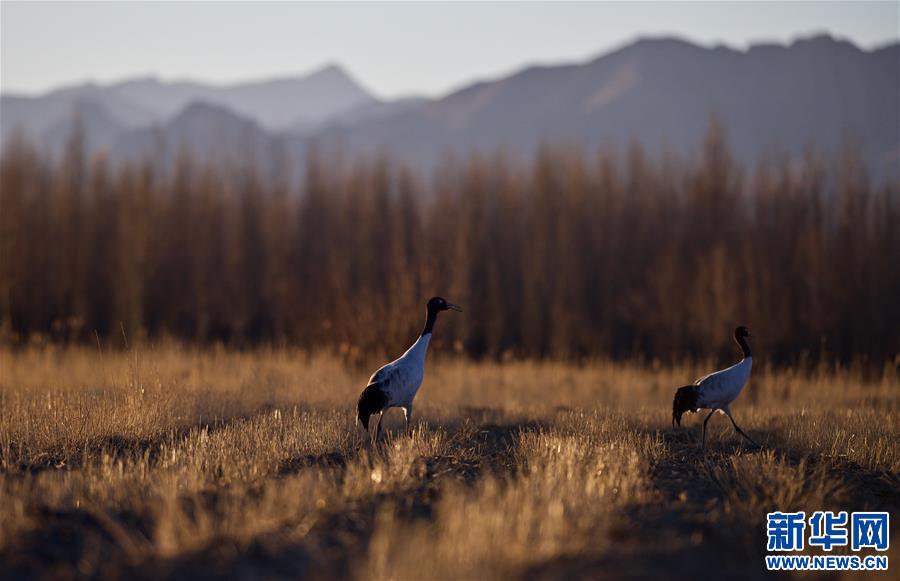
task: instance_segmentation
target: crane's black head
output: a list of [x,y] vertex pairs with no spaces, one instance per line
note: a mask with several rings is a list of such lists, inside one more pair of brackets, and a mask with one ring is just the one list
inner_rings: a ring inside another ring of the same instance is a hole
[[433,328],[437,315],[441,311],[450,310],[461,311],[462,309],[458,306],[450,303],[441,297],[432,297],[427,304],[427,316],[425,326],[422,332],[422,336],[432,333]]
[[680,426],[681,418],[684,412],[689,412],[695,413],[700,410],[697,404],[698,396],[698,388],[694,385],[680,387],[675,394],[673,402],[673,427]]
[[463,311],[460,307],[447,301],[441,297],[432,297],[427,304],[428,313],[436,313],[442,311],[448,310]]
[[748,328],[744,326],[737,326],[734,331],[734,335],[735,339],[746,338],[751,336],[750,332]]

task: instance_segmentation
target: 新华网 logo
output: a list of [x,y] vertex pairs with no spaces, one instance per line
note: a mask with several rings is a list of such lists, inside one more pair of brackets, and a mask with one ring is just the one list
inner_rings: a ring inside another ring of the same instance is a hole
[[[871,550],[879,552],[887,551],[889,547],[889,512],[854,512],[850,515],[846,512],[816,511],[807,516],[806,512],[779,512],[767,513],[767,551],[771,553],[798,552],[807,548],[818,548],[827,553],[836,547],[849,547],[853,551]],[[776,555],[766,555],[767,568],[771,570],[888,570],[888,557],[884,555]]]

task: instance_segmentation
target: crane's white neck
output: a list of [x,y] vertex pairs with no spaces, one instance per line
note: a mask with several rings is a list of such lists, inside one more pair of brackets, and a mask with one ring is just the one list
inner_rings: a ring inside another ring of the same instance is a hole
[[428,347],[432,335],[430,332],[421,335],[407,351],[404,355],[404,357],[408,356],[420,360],[424,363]]

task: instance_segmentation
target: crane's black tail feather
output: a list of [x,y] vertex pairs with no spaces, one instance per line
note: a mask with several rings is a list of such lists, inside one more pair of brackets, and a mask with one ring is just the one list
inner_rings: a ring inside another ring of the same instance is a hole
[[358,412],[357,419],[368,433],[369,428],[369,420],[371,415],[382,412],[387,405],[388,401],[387,396],[379,383],[374,383],[367,386],[360,395],[358,402]]
[[681,418],[684,412],[695,412],[699,411],[698,401],[699,391],[697,385],[689,385],[677,389],[673,401],[673,406],[672,423],[673,427],[681,425]]

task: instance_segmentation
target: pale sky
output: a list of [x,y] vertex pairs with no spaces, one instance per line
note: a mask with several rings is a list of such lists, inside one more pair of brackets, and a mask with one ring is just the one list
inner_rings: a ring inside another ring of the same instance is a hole
[[417,94],[436,97],[473,80],[501,76],[529,64],[584,61],[642,36],[675,35],[707,46],[722,43],[739,49],[760,41],[785,41],[825,31],[869,49],[897,40],[900,29],[900,1],[883,2],[745,2],[452,3],[353,3],[123,2],[1,2],[0,7],[1,56],[0,87],[5,92],[35,93],[88,80],[104,83],[130,77],[155,75],[165,80],[186,79],[223,83],[303,74],[329,63],[339,63],[380,98]]

